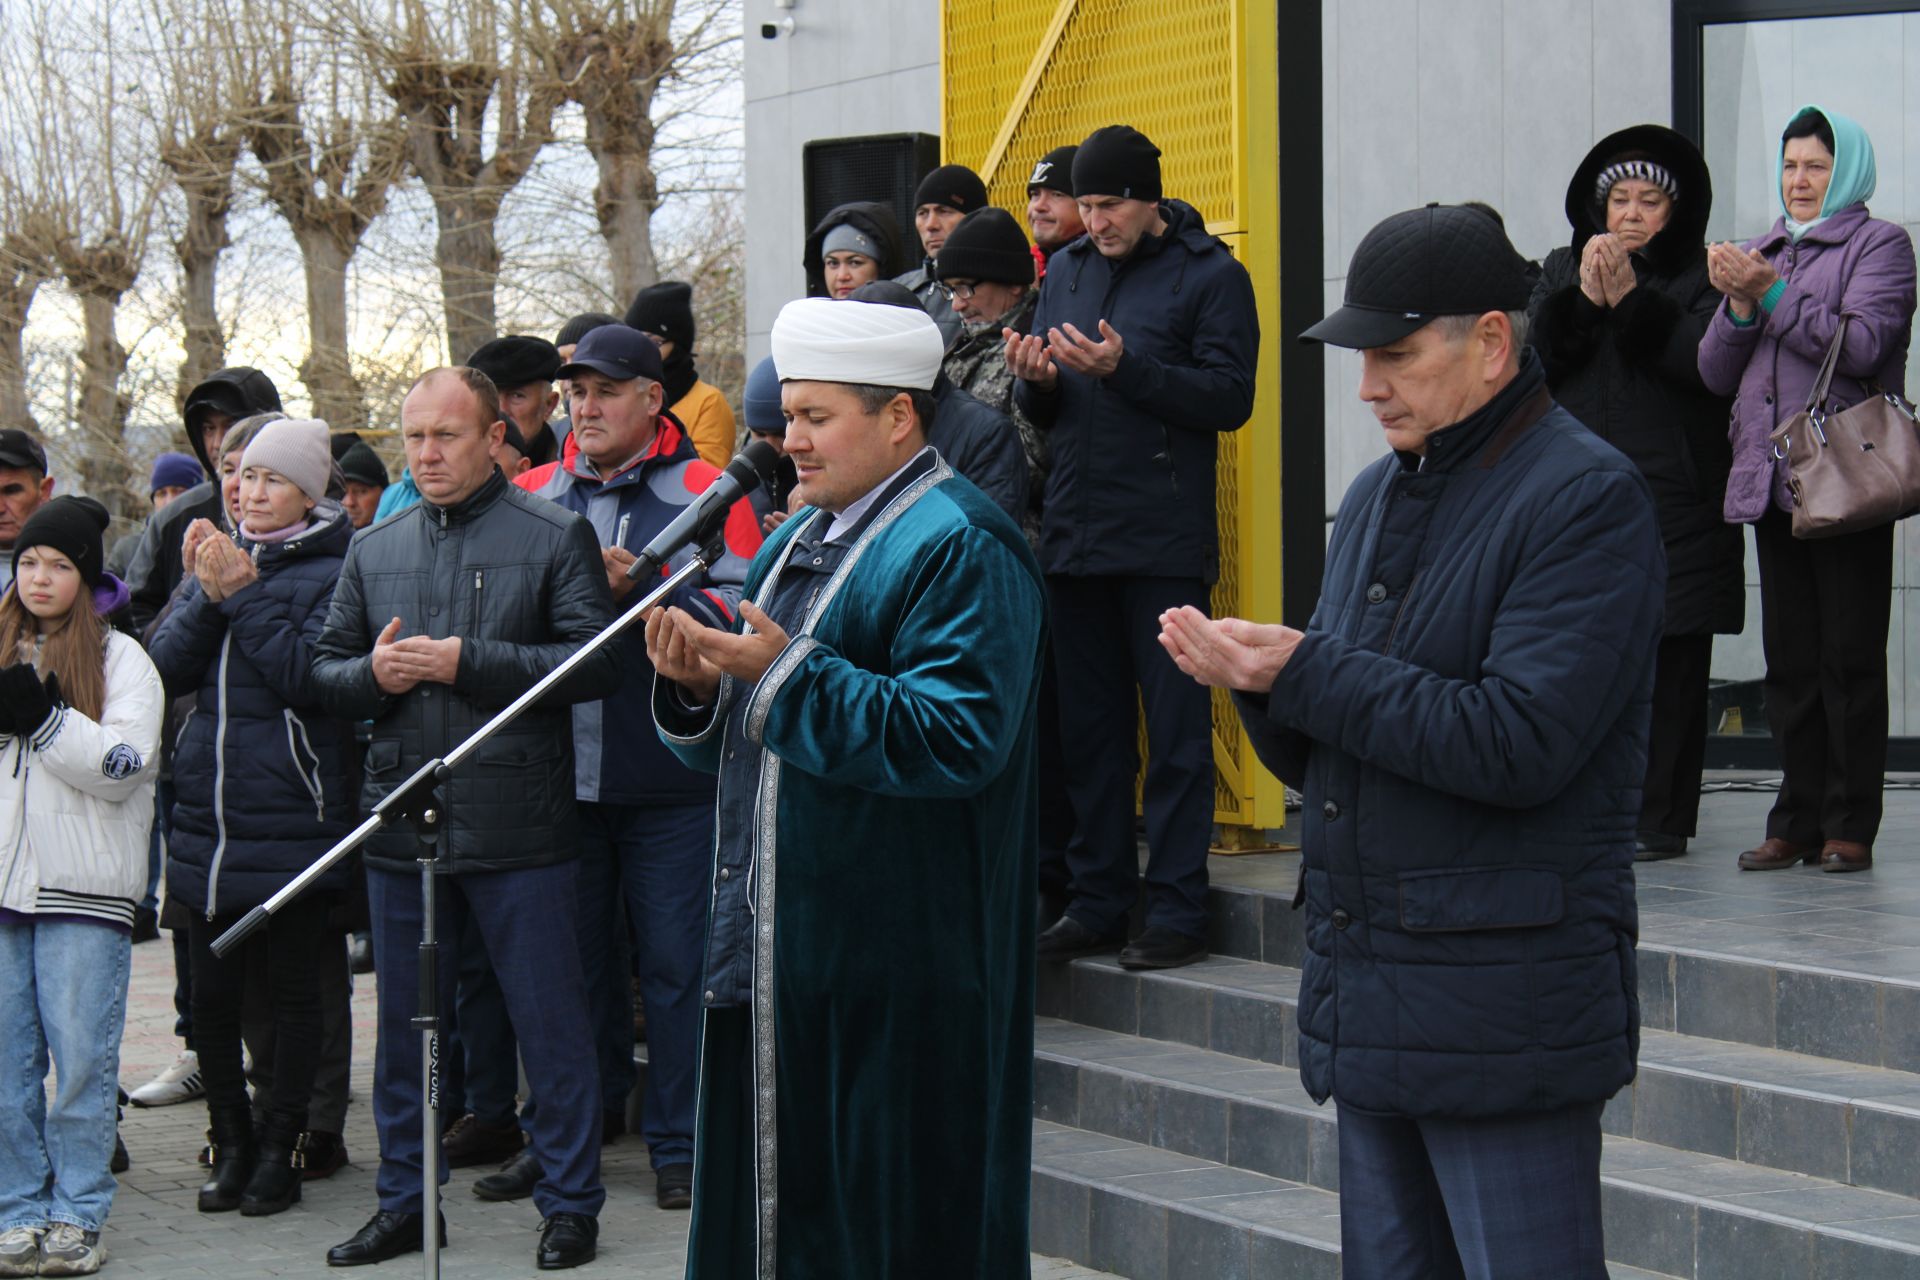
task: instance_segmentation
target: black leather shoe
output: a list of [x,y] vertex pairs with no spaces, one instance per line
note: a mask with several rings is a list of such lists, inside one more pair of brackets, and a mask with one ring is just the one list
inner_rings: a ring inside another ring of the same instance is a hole
[[1203,940],[1185,935],[1163,926],[1151,926],[1120,951],[1118,962],[1125,969],[1165,969],[1185,966],[1208,958],[1208,948]]
[[442,1136],[441,1145],[446,1167],[454,1169],[497,1164],[511,1159],[523,1147],[524,1136],[517,1123],[491,1124],[483,1123],[471,1112],[463,1114]]
[[1037,957],[1044,961],[1062,961],[1085,955],[1117,949],[1125,942],[1124,932],[1105,935],[1097,934],[1069,915],[1062,915],[1059,920],[1040,934],[1037,943]]
[[[354,1236],[328,1250],[327,1265],[339,1267],[380,1263],[406,1253],[419,1252],[423,1247],[423,1214],[378,1210]],[[439,1245],[446,1247],[444,1217],[438,1223]]]
[[676,1163],[664,1166],[656,1171],[656,1205],[663,1210],[689,1210],[692,1202],[692,1165],[688,1163]]
[[481,1178],[473,1185],[472,1192],[478,1198],[491,1201],[511,1201],[528,1197],[542,1176],[542,1169],[530,1146],[521,1151],[494,1173]]
[[1653,831],[1638,831],[1636,837],[1635,860],[1641,862],[1663,860],[1685,855],[1688,845],[1687,837]]
[[545,1219],[536,1256],[537,1268],[543,1270],[570,1269],[584,1264],[595,1259],[598,1225],[597,1218],[588,1215],[561,1212]]

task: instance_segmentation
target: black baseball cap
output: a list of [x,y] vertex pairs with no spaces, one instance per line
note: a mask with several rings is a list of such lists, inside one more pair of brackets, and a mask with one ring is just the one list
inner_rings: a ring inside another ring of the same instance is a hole
[[1351,349],[1377,348],[1398,341],[1440,316],[1525,310],[1531,295],[1525,264],[1498,222],[1477,209],[1434,203],[1387,218],[1369,231],[1356,250],[1347,275],[1343,305],[1299,335],[1302,342],[1316,341]]
[[37,471],[43,475],[48,474],[48,464],[44,450],[29,433],[17,429],[0,430],[0,466]]
[[581,372],[596,372],[620,381],[643,377],[656,382],[664,380],[658,345],[645,334],[624,324],[614,323],[593,329],[581,338],[570,361],[558,369],[554,376],[558,378],[570,378]]

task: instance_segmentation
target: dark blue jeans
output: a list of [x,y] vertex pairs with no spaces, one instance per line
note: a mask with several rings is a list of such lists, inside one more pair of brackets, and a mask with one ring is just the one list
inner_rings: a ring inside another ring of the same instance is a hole
[[[653,1169],[692,1162],[696,1113],[701,1003],[699,986],[713,856],[714,812],[712,802],[671,806],[580,804],[579,937],[602,1080],[602,1106],[621,1110],[634,1086],[632,989],[626,931],[631,920],[641,995],[647,1015],[648,1063],[641,1130]],[[522,1114],[526,1124],[539,1112],[539,1099],[530,1098]]]
[[1408,1119],[1339,1109],[1342,1275],[1352,1280],[1605,1280],[1600,1187],[1601,1105],[1591,1104],[1557,1111],[1478,1119]]
[[1209,589],[1197,579],[1049,575],[1047,580],[1065,776],[1074,822],[1066,853],[1071,902],[1067,914],[1101,935],[1123,929],[1138,894],[1140,876],[1133,818],[1138,759],[1136,707],[1144,706],[1148,751],[1143,806],[1148,847],[1146,921],[1198,939],[1206,936],[1207,863],[1213,824],[1214,788],[1210,692],[1180,671],[1158,643],[1160,613],[1183,604],[1209,612]]
[[[457,937],[463,917],[475,919],[503,991],[531,1085],[546,1103],[530,1126],[531,1145],[544,1173],[532,1196],[543,1218],[563,1211],[597,1216],[606,1196],[601,1183],[599,1086],[577,946],[569,944],[576,934],[575,863],[442,877],[436,887],[436,931],[441,940]],[[422,910],[419,875],[367,868],[379,1000],[374,1103],[382,1160],[376,1183],[381,1209],[416,1213],[422,1209],[421,1036],[409,1023],[416,1010]],[[441,1010],[452,1007],[455,967],[445,962],[437,969]]]

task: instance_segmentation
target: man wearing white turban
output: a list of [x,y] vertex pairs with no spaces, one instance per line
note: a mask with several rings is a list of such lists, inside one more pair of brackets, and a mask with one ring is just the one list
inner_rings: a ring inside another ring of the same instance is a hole
[[719,773],[719,817],[703,989],[706,1016],[688,1280],[775,1280],[775,1276],[979,1280],[1026,1273],[1032,1079],[1035,698],[1044,633],[1043,581],[1018,525],[924,443],[943,343],[927,315],[880,304],[808,298],[785,307],[771,333],[802,509],[773,533],[753,563],[734,630],[709,629],[676,608],[647,619],[647,649],[658,673],[653,709],[663,737],[687,764]]

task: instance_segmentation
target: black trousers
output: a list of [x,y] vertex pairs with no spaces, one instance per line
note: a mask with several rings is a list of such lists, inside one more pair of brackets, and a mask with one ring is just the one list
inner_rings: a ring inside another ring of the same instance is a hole
[[1107,934],[1123,927],[1138,893],[1139,869],[1132,814],[1139,760],[1136,742],[1137,707],[1144,706],[1149,753],[1143,803],[1149,850],[1146,921],[1192,937],[1206,938],[1207,857],[1212,831],[1214,784],[1210,692],[1180,671],[1158,643],[1160,613],[1182,604],[1209,610],[1207,586],[1195,578],[1048,576],[1066,784],[1075,820],[1067,852],[1071,900],[1069,914],[1089,929]]
[[197,913],[190,922],[193,1035],[205,1084],[209,1112],[247,1109],[249,1105],[242,1068],[242,1027],[249,981],[264,981],[273,1030],[271,1084],[265,1105],[254,1109],[268,1121],[290,1131],[304,1130],[324,1036],[320,980],[322,938],[327,936],[328,902],[310,894],[276,912],[267,927],[225,958],[214,957],[210,946],[239,916],[218,917],[210,922]]
[[1764,686],[1769,723],[1785,769],[1782,786],[1767,823],[1767,835],[1806,845],[1834,839],[1873,844],[1881,819],[1888,730],[1887,640],[1890,614],[1894,526],[1816,540],[1794,539],[1789,515],[1772,508],[1756,525],[1767,671]]
[[1040,908],[1037,928],[1043,930],[1052,925],[1070,904],[1070,874],[1067,864],[1067,849],[1074,831],[1073,811],[1067,790],[1065,761],[1061,736],[1058,684],[1051,642],[1044,658],[1036,716],[1038,795],[1038,873]]
[[1713,640],[1711,635],[1663,636],[1657,651],[1648,757],[1639,830],[1689,838],[1696,833],[1708,721],[1707,695]]

